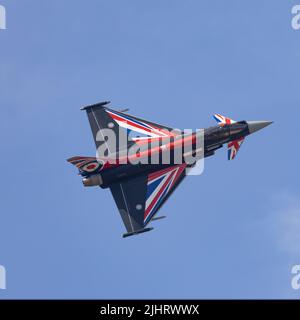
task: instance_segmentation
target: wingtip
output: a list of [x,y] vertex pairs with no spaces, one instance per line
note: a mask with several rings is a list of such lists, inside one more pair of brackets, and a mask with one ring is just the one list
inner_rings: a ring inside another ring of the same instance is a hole
[[101,102],[94,104],[86,106],[81,107],[80,110],[85,110],[89,109],[93,107],[102,107],[110,103],[110,101],[105,101]]
[[137,235],[143,233],[148,232],[154,229],[153,227],[150,227],[146,228],[138,230],[131,232],[125,233],[121,236],[124,238],[131,237],[129,236]]

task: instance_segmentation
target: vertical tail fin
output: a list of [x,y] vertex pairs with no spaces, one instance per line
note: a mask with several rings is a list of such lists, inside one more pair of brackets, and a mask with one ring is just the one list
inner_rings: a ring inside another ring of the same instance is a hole
[[227,124],[231,124],[237,122],[227,117],[223,116],[219,114],[215,114],[213,115],[214,119],[218,122],[218,124],[222,125]]

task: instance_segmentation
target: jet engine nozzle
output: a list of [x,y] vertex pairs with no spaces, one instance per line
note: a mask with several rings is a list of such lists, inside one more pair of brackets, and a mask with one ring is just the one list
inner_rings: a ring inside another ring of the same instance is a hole
[[100,174],[95,174],[97,175],[93,175],[89,177],[87,177],[82,179],[82,182],[85,187],[97,186],[101,186],[103,183],[103,182],[102,178]]

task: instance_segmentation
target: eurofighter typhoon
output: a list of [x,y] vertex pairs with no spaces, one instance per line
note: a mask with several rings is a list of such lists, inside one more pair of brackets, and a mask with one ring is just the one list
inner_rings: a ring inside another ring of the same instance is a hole
[[196,131],[183,131],[165,126],[129,115],[126,110],[117,111],[107,106],[110,102],[103,102],[83,107],[87,114],[98,153],[94,157],[76,156],[66,160],[78,168],[84,187],[98,186],[110,189],[119,211],[127,232],[122,237],[126,237],[146,232],[154,229],[149,226],[151,221],[164,218],[155,216],[159,210],[169,198],[176,188],[188,174],[189,170],[205,158],[214,155],[216,150],[227,144],[229,161],[234,159],[246,137],[251,134],[271,124],[273,121],[236,121],[216,113],[214,117],[218,124],[212,127]]

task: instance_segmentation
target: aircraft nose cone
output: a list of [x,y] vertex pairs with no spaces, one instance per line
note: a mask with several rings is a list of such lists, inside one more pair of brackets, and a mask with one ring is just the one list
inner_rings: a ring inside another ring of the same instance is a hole
[[250,134],[251,134],[273,123],[273,121],[247,121],[248,126]]

